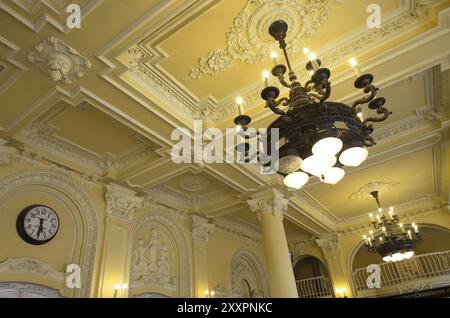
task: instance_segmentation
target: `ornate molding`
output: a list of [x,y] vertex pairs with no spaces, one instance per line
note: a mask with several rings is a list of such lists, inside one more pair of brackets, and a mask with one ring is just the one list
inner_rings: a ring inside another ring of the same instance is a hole
[[49,278],[60,282],[64,282],[64,273],[58,271],[54,269],[51,265],[41,261],[37,259],[23,258],[10,258],[0,263],[0,273],[23,273],[39,275],[44,276]]
[[54,81],[61,82],[65,84],[71,84],[76,80],[83,77],[87,71],[91,68],[91,64],[89,60],[81,55],[74,49],[55,37],[43,38],[40,43],[35,46],[35,50],[29,53],[28,60],[45,73]]
[[218,73],[231,68],[233,60],[239,60],[248,64],[260,62],[266,59],[272,49],[277,46],[267,31],[272,22],[281,19],[288,22],[290,30],[287,40],[290,50],[296,52],[300,44],[308,39],[328,20],[329,4],[330,0],[301,1],[297,0],[249,0],[244,8],[234,20],[233,24],[226,35],[226,47],[213,50],[199,60],[199,65],[195,68],[185,77],[186,81],[201,79],[205,75],[214,76]]
[[192,238],[194,243],[208,243],[209,236],[212,232],[215,227],[214,224],[210,223],[209,220],[199,216],[193,214],[192,219]]
[[193,175],[194,176],[189,176],[182,179],[179,184],[181,188],[187,191],[194,192],[199,192],[205,189],[210,185],[210,181],[206,178],[201,176]]
[[269,292],[266,275],[262,265],[256,256],[249,250],[244,249],[236,252],[231,262],[231,297],[238,298],[243,298],[244,296],[241,287],[244,280],[250,288],[251,298],[261,298],[269,296]]
[[132,221],[135,211],[141,207],[143,202],[144,198],[136,196],[136,192],[112,183],[107,186],[107,190],[105,195],[106,205],[106,215],[114,217],[130,222]]
[[317,245],[321,248],[326,258],[334,260],[338,258],[339,256],[340,251],[340,247],[339,234],[335,233],[330,233],[316,240]]
[[58,291],[47,287],[35,284],[30,283],[8,282],[0,283],[0,298],[53,298],[62,298]]
[[7,146],[6,145],[8,142],[6,140],[0,139],[0,166],[5,165],[10,162],[11,157],[12,157],[17,154],[17,149],[13,147]]
[[79,212],[86,221],[82,223],[86,226],[83,230],[84,237],[79,239],[84,243],[82,243],[83,256],[80,261],[81,268],[83,273],[82,278],[80,294],[81,297],[90,297],[91,282],[95,258],[98,230],[97,214],[94,205],[88,195],[80,188],[78,183],[69,175],[60,171],[44,170],[37,170],[24,173],[17,173],[6,178],[0,182],[0,199],[12,191],[16,191],[21,187],[31,185],[47,186],[59,189],[68,196],[70,196],[77,204]]
[[253,212],[257,213],[259,220],[262,214],[267,213],[274,213],[272,214],[280,213],[282,214],[287,211],[288,205],[289,200],[284,198],[283,194],[277,190],[273,189],[270,189],[251,196],[253,199],[247,201],[252,211]]

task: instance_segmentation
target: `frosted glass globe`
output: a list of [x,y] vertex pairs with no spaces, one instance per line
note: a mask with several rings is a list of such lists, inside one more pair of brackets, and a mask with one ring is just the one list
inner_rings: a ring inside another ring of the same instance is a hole
[[308,182],[309,178],[309,177],[306,173],[302,172],[295,172],[288,175],[284,178],[284,184],[288,187],[294,189],[300,189]]
[[405,253],[405,258],[408,259],[409,259],[414,256],[415,252],[414,254],[414,251],[409,251]]
[[345,172],[342,168],[334,167],[333,167],[324,174],[323,181],[324,182],[328,184],[332,184],[334,185],[341,181],[344,177],[345,176]]
[[386,262],[391,262],[392,258],[391,256],[386,256],[382,258],[384,259],[383,260]]
[[312,152],[315,155],[322,155],[324,156],[331,155],[333,156],[337,154],[341,151],[343,147],[343,143],[339,138],[333,137],[328,137],[322,139],[313,145]]
[[301,167],[302,170],[311,174],[315,176],[320,177],[323,175],[336,164],[337,160],[335,156],[322,156],[314,155],[307,158],[302,162]]
[[287,174],[292,173],[300,169],[301,163],[302,163],[302,159],[298,156],[294,155],[289,155],[281,158],[280,157],[278,171],[282,173]]
[[357,167],[361,165],[367,158],[368,156],[368,152],[366,148],[362,147],[354,147],[346,150],[340,155],[339,160],[343,165],[353,167]]

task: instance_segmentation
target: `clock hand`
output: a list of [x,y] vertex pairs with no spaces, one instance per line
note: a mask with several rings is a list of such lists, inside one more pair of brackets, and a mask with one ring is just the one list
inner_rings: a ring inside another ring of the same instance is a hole
[[41,233],[42,231],[43,233],[43,223],[44,219],[43,218],[39,218],[40,222],[39,227],[37,234],[38,239]]

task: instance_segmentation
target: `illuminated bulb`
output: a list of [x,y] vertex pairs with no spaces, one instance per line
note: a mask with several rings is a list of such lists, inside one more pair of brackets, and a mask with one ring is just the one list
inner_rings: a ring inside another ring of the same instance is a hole
[[380,208],[378,208],[378,212],[381,213],[382,211],[382,209]]
[[315,155],[324,156],[328,155],[332,155],[333,156],[337,154],[341,151],[343,147],[343,143],[341,139],[334,137],[328,137],[322,139],[315,143],[312,149],[312,153]]
[[244,114],[244,109],[243,107],[244,101],[242,97],[237,97],[236,100],[236,102],[238,106],[239,114],[242,115]]
[[369,153],[368,152],[366,148],[362,147],[354,147],[346,150],[340,155],[339,160],[343,165],[353,167],[357,167],[361,165],[367,158]]
[[215,291],[211,291],[210,295],[211,293],[211,297],[214,297],[215,295]]
[[349,61],[349,63],[352,67],[356,67],[358,64],[357,60],[355,58],[351,58]]
[[362,112],[358,112],[357,115],[358,118],[362,121],[364,121],[364,116]]
[[311,52],[308,56],[308,58],[312,61],[317,59],[317,58],[316,54]]
[[295,172],[288,175],[284,178],[284,184],[288,187],[296,190],[300,189],[308,182],[309,178],[309,177],[306,173],[302,172]]
[[122,289],[128,289],[128,284],[124,283],[123,285],[122,283]]
[[299,170],[302,162],[302,160],[299,156],[295,155],[289,155],[283,157],[279,159],[279,171],[284,174],[289,174]]
[[392,261],[392,257],[390,256],[387,256],[383,257],[383,260],[386,262],[391,262]]
[[114,286],[114,290],[116,290],[116,291],[120,289],[120,284],[115,284]]
[[277,53],[275,52],[271,52],[271,58],[277,58]]
[[308,56],[308,55],[310,52],[310,50],[309,49],[305,47],[303,50],[303,53]]
[[312,76],[316,73],[312,70],[308,72],[310,73],[309,74]]
[[270,75],[270,73],[266,70],[261,74],[263,74],[263,78],[265,79],[269,79]]
[[205,293],[204,291],[205,296],[209,296],[209,290],[205,290]]
[[335,156],[320,156],[314,155],[307,158],[302,162],[301,167],[302,170],[311,174],[315,176],[319,177],[323,175],[336,164],[337,160]]
[[344,177],[345,176],[345,172],[342,168],[334,167],[333,167],[324,174],[324,179],[323,177],[325,183],[334,185],[341,181]]

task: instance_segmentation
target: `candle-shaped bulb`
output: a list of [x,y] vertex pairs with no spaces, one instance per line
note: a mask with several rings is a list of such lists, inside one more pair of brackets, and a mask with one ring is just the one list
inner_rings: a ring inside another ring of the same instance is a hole
[[372,222],[373,220],[374,222],[373,214],[371,213],[370,212],[369,216]]
[[383,240],[383,237],[381,236],[380,235],[379,239],[382,243]]
[[308,57],[312,64],[314,71],[316,71],[320,67],[318,63],[316,54],[312,52],[310,53],[309,53]]
[[116,290],[116,291],[120,289],[120,284],[115,284],[114,286],[114,290]]
[[206,297],[209,296],[209,290],[205,290],[204,294],[205,294]]
[[240,115],[244,115],[244,109],[243,104],[244,106],[244,101],[242,97],[238,97],[237,96],[236,101],[238,107],[239,113]]
[[128,285],[129,284],[126,283],[122,284],[122,289],[126,290],[127,288],[128,290]]
[[382,208],[378,208],[378,212],[381,213],[382,213]]
[[357,114],[358,118],[362,121],[364,121],[364,116],[362,112],[363,111],[359,111]]
[[266,70],[264,71],[263,72],[263,76],[266,88],[267,87],[269,86],[269,81],[270,73]]
[[381,220],[380,215],[377,215],[378,224],[379,223],[381,223]]
[[349,63],[353,69],[355,73],[356,76],[360,76],[361,75],[361,71],[359,67],[358,68],[358,63],[356,59],[355,58],[351,58],[349,61]]
[[386,228],[384,227],[382,227],[382,231],[385,232],[386,232]]
[[278,56],[276,52],[271,52],[271,57],[273,61],[275,66],[278,65],[277,58]]
[[408,237],[408,238],[412,240],[412,238],[411,231],[409,230],[407,231]]
[[215,295],[215,291],[211,291],[210,295],[211,293],[211,297],[214,297]]
[[368,240],[369,246],[372,246],[371,238],[369,236]]
[[391,219],[393,219],[393,212],[390,210],[388,213]]
[[305,47],[303,50],[303,52],[307,57],[309,55],[310,51],[309,49]]

